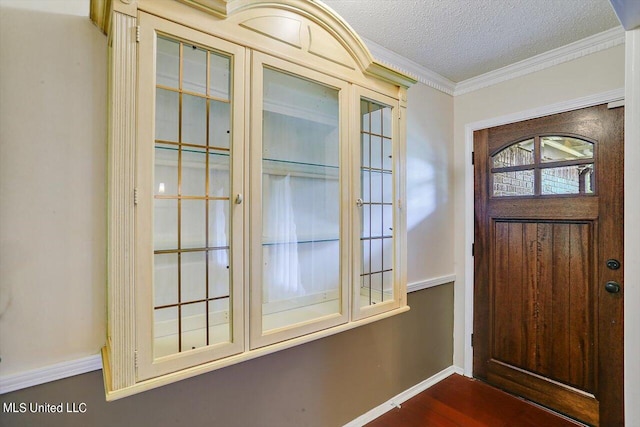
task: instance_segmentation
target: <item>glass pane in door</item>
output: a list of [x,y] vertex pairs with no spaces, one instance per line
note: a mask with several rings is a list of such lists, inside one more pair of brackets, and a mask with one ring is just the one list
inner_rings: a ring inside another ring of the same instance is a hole
[[[171,39],[159,37],[156,65],[156,133],[154,145],[154,277],[153,281],[154,303],[154,358],[166,356],[208,346],[231,342],[232,328],[230,311],[232,295],[229,256],[231,239],[229,233],[231,206],[229,201],[231,192],[229,133],[231,125],[229,86],[223,83],[229,80],[231,62],[229,57]],[[225,88],[225,96],[207,94],[207,80]]]
[[262,292],[262,328],[264,332],[314,320],[329,315],[340,313],[340,252],[339,235],[340,199],[339,176],[339,91],[318,83],[265,67],[263,89],[262,224],[263,287]]
[[492,163],[494,168],[528,165],[534,163],[534,138],[525,140],[510,145],[499,152],[492,157]]
[[360,220],[360,241],[361,265],[359,301],[359,307],[366,307],[394,299],[393,282],[393,247],[393,204],[394,184],[391,155],[393,151],[393,147],[391,123],[392,111],[391,107],[367,100],[361,100],[361,147],[362,159],[360,168],[361,192],[359,201],[361,215]]
[[572,160],[594,159],[594,147],[593,143],[581,139],[564,136],[544,136],[540,138],[541,148],[541,162],[550,162]]

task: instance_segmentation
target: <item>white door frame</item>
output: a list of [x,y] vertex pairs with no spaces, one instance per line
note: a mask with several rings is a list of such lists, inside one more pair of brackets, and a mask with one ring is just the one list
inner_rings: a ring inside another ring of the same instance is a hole
[[[473,352],[471,344],[471,335],[473,331],[474,279],[474,263],[471,248],[474,238],[474,173],[471,159],[473,148],[473,131],[517,122],[578,109],[585,108],[605,103],[623,100],[625,95],[624,88],[613,90],[537,108],[466,124],[465,129],[465,203],[467,207],[464,219],[465,240],[464,310],[464,374],[471,378],[473,374]],[[460,320],[463,316],[456,316]]]

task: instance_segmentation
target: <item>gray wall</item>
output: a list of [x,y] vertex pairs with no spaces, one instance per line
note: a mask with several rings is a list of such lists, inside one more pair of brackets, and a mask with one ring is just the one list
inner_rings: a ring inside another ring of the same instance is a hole
[[409,294],[410,312],[306,344],[113,402],[105,403],[102,376],[99,371],[41,385],[0,396],[0,404],[19,403],[86,404],[86,414],[30,414],[1,413],[2,426],[156,426],[288,427],[316,426],[321,427],[341,426],[399,393],[450,366],[453,356],[453,284],[447,284]]

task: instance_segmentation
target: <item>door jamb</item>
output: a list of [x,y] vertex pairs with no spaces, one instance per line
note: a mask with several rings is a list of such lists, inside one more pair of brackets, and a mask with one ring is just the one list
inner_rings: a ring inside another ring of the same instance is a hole
[[459,319],[464,318],[464,376],[473,377],[473,351],[471,343],[471,337],[473,332],[474,280],[474,263],[471,249],[474,239],[474,172],[472,162],[473,140],[473,132],[479,130],[545,116],[617,101],[624,100],[625,91],[623,87],[613,90],[523,111],[470,123],[465,125],[465,173],[464,177],[465,201],[466,207],[464,217],[465,260],[464,265],[464,313],[462,317],[457,312],[454,318]]

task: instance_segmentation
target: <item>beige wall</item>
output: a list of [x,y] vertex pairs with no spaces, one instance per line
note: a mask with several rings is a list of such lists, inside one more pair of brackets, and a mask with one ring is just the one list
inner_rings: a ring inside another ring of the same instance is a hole
[[453,255],[453,195],[452,191],[453,169],[453,97],[422,84],[416,84],[408,90],[407,149],[407,190],[408,268],[408,283],[413,283],[454,274]]
[[46,13],[1,7],[0,13],[0,258],[0,375],[5,376],[97,353],[104,343],[106,318],[105,298],[106,170],[106,39],[92,24],[87,17]]
[[[105,292],[106,236],[106,37],[84,16],[45,12],[45,2],[16,3],[0,0],[1,151],[0,264],[0,377],[25,373],[57,363],[98,354],[105,341],[106,305]],[[143,402],[150,408],[171,401],[180,401],[180,415],[191,412],[188,401],[194,396],[188,384],[197,383],[197,396],[217,396],[216,408],[227,405],[224,389],[245,403],[247,395],[259,400],[248,414],[243,405],[219,410],[228,418],[274,416],[285,425],[300,425],[290,420],[314,420],[320,416],[346,422],[452,364],[453,284],[409,295],[412,310],[405,315],[227,369],[109,405],[105,405],[99,372],[8,394],[2,398],[11,401],[58,401],[92,396],[96,413],[121,412],[119,420],[148,412],[134,410],[132,402]],[[409,90],[408,153],[409,282],[421,282],[453,273],[452,204],[450,197],[453,121],[453,98],[419,83]],[[187,417],[203,417],[211,413],[204,403]],[[289,399],[298,406],[286,407]],[[25,4],[27,9],[13,8]]]
[[454,165],[455,247],[456,282],[455,297],[454,364],[463,368],[465,342],[468,338],[464,336],[465,318],[464,294],[465,286],[465,257],[471,250],[465,246],[465,233],[473,230],[467,230],[465,222],[465,213],[473,210],[473,202],[465,198],[465,169],[469,167],[465,161],[465,125],[472,123],[525,111],[624,87],[624,46],[617,46],[587,56],[473,92],[455,97],[454,106]]
[[408,302],[412,308],[409,312],[339,334],[116,401],[105,403],[100,372],[86,374],[0,396],[0,404],[29,402],[50,403],[87,403],[87,414],[2,414],[3,427],[33,425],[69,427],[78,426],[194,426],[255,427],[336,427],[341,426],[403,391],[451,365],[452,355],[453,285],[449,284],[409,294]]

